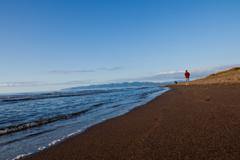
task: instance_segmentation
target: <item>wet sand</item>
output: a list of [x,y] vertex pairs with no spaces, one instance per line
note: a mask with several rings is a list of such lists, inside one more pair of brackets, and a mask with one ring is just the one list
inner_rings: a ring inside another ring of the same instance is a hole
[[190,159],[236,159],[240,159],[240,83],[223,83],[221,84],[191,85],[187,86],[183,85],[169,85],[172,89],[143,106],[137,107],[130,112],[122,116],[114,118],[92,127],[81,134],[68,139],[62,143],[26,158],[28,160],[43,160],[88,159]]

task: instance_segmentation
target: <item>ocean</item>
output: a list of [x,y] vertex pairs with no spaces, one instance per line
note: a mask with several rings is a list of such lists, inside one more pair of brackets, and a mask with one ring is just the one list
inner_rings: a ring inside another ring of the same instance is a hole
[[70,137],[81,133],[88,128],[94,125],[115,117],[125,114],[135,107],[145,104],[156,97],[169,90],[169,88],[158,86],[141,86],[137,87],[111,88],[88,90],[77,90],[57,92],[28,93],[16,94],[0,94],[0,160],[13,159],[18,159],[40,151],[50,147]]

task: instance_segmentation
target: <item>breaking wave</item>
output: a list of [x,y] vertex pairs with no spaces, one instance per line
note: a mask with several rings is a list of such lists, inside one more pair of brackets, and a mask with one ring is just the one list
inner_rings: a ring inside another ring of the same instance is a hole
[[65,119],[75,116],[77,116],[86,112],[90,110],[91,109],[87,109],[79,112],[74,113],[61,116],[57,116],[55,117],[42,120],[36,121],[33,122],[20,124],[15,126],[11,126],[4,128],[0,128],[0,135],[5,135],[11,133],[16,132],[27,129],[43,125],[50,123],[55,122],[59,120]]

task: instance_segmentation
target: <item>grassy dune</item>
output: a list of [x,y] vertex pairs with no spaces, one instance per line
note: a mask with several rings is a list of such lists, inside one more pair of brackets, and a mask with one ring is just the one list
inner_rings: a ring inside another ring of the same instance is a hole
[[[207,77],[195,80],[190,82],[190,86],[192,84],[210,84],[227,83],[240,83],[240,67],[236,67],[232,68],[228,70],[222,71],[208,75]],[[183,82],[179,83],[177,84],[179,85],[185,85],[185,83]]]

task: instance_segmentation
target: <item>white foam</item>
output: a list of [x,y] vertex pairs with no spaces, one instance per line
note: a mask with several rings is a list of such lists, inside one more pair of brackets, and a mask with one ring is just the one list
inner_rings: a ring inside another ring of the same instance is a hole
[[59,142],[60,142],[59,138],[58,140],[55,140],[49,144],[47,145],[51,146],[54,145]]
[[32,154],[33,153],[29,153],[27,154],[23,154],[19,155],[16,157],[11,160],[17,160],[21,158],[25,157]]
[[[78,132],[71,133],[66,136],[69,137],[70,137],[76,134],[81,132],[81,130],[76,131]],[[65,139],[65,138],[64,137],[64,139]]]
[[72,134],[68,134],[67,137],[69,137],[75,135],[75,133],[70,133]]
[[64,136],[59,140],[62,140],[66,138],[66,136]]
[[6,134],[7,132],[7,130],[1,130],[0,133],[0,135]]
[[[78,130],[77,132],[71,133],[66,136],[64,136],[60,139],[55,140],[52,142],[48,144],[48,146],[52,146],[61,141],[76,134],[81,132],[83,130]],[[42,147],[38,148],[38,150],[42,150],[46,148],[45,147]]]
[[44,147],[39,147],[38,150],[43,150],[47,147],[42,146]]

